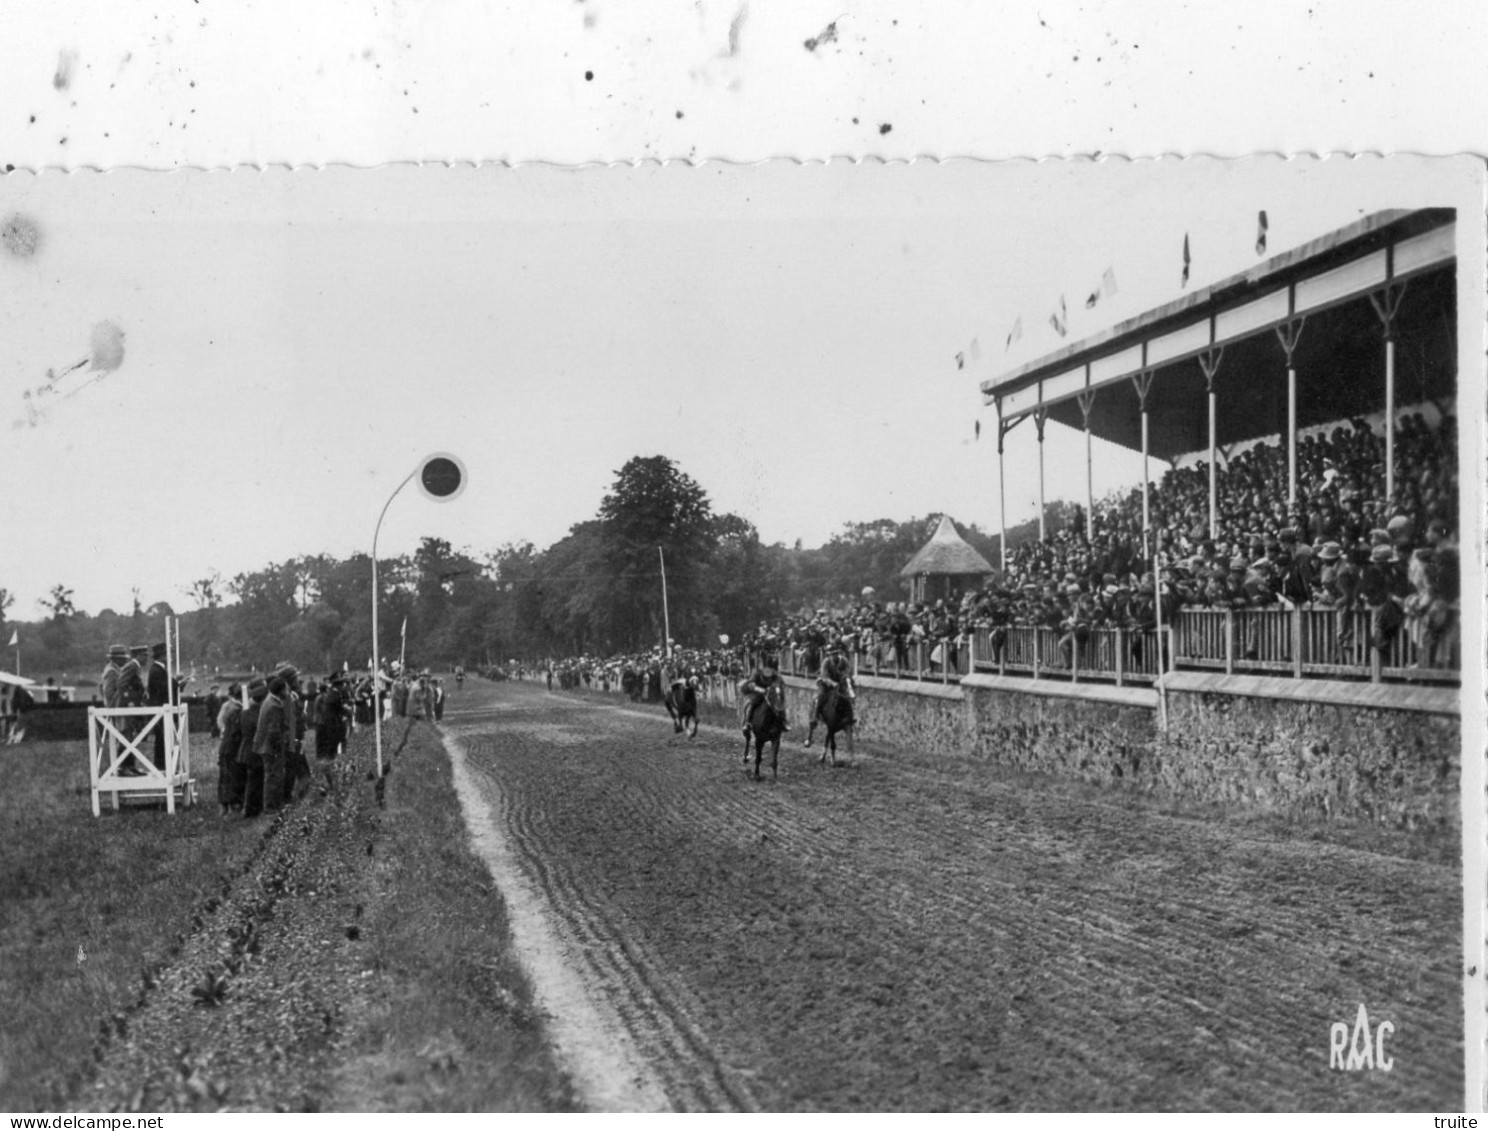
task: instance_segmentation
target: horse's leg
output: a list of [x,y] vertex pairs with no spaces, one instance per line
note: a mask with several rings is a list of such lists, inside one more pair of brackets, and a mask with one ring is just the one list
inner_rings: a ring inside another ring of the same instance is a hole
[[772,781],[778,781],[778,761],[781,738],[778,732],[774,738],[772,745],[772,761],[771,765],[772,773]]

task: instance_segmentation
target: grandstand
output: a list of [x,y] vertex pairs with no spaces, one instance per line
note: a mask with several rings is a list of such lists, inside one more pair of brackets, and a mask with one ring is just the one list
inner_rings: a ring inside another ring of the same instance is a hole
[[1449,209],[1378,213],[981,385],[999,416],[999,465],[1007,432],[1030,419],[1042,438],[1049,419],[1074,426],[1095,435],[1165,461],[1166,474],[1096,503],[1089,471],[1083,518],[1074,528],[1046,529],[1041,511],[1038,540],[1001,546],[999,575],[984,589],[931,603],[921,591],[900,604],[875,602],[771,626],[787,673],[809,675],[825,642],[840,638],[855,654],[859,674],[951,682],[975,673],[1152,686],[1165,671],[1357,681],[1458,684],[1461,677],[1455,215]]
[[[1008,548],[1004,515],[1000,584],[963,604],[960,627],[971,652],[965,668],[1125,680],[1155,679],[1161,665],[1288,676],[1456,682],[1460,669],[1458,519],[1455,213],[1449,209],[1380,212],[982,384],[984,401],[997,407],[1000,479],[1008,431],[1029,419],[1038,433],[1040,504],[1039,541]],[[1087,469],[1084,530],[1045,530],[1042,492],[1045,425],[1052,419],[1085,433]],[[1142,452],[1142,487],[1096,505],[1089,463],[1092,436]],[[1170,465],[1159,482],[1150,473],[1154,456]],[[1167,648],[1159,658],[1159,620]]]

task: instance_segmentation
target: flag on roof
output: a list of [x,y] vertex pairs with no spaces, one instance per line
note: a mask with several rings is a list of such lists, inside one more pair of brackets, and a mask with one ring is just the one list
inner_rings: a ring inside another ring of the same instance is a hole
[[1183,263],[1181,281],[1181,286],[1186,287],[1189,281],[1191,260],[1189,240],[1189,235],[1185,233],[1183,245]]
[[1059,312],[1050,315],[1050,324],[1061,337],[1066,336],[1068,323],[1065,297],[1061,295]]
[[1010,348],[1012,343],[1021,339],[1022,333],[1022,321],[1021,315],[1016,318],[1013,326],[1007,337],[1005,345],[1005,351]]
[[1258,231],[1255,248],[1257,255],[1265,255],[1267,244],[1268,218],[1265,210],[1260,210],[1258,217]]

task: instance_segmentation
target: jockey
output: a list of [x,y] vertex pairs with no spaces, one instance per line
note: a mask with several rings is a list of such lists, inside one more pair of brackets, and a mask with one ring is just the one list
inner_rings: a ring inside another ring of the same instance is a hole
[[[740,717],[741,730],[747,735],[749,731],[749,717],[761,702],[769,702],[770,690],[779,689],[783,698],[783,688],[775,667],[768,657],[762,657],[752,676],[741,686]],[[771,703],[772,708],[779,714],[782,733],[788,733],[790,729],[784,710]]]
[[803,743],[805,749],[811,746],[817,720],[829,694],[834,688],[840,690],[848,704],[849,718],[852,717],[855,690],[851,674],[851,667],[841,638],[834,638],[830,644],[817,681],[818,692],[810,717],[808,734]]

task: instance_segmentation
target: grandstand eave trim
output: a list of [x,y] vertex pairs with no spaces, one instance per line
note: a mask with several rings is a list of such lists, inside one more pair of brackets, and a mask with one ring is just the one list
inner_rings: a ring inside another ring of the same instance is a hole
[[[1275,257],[1255,267],[1150,310],[980,385],[984,404],[994,404],[1005,421],[1075,397],[1079,392],[1062,390],[1053,398],[1044,397],[1043,384],[1084,368],[1091,389],[1128,379],[1142,370],[1175,364],[1217,346],[1265,332],[1300,314],[1309,314],[1355,299],[1371,287],[1439,269],[1455,261],[1455,213],[1450,208],[1379,212]],[[1335,273],[1353,274],[1338,290],[1298,302],[1297,285]],[[1407,243],[1415,250],[1396,267],[1394,250]],[[1445,239],[1422,239],[1446,229]],[[1382,270],[1371,273],[1376,255]],[[1013,412],[1003,411],[1011,397]]]

